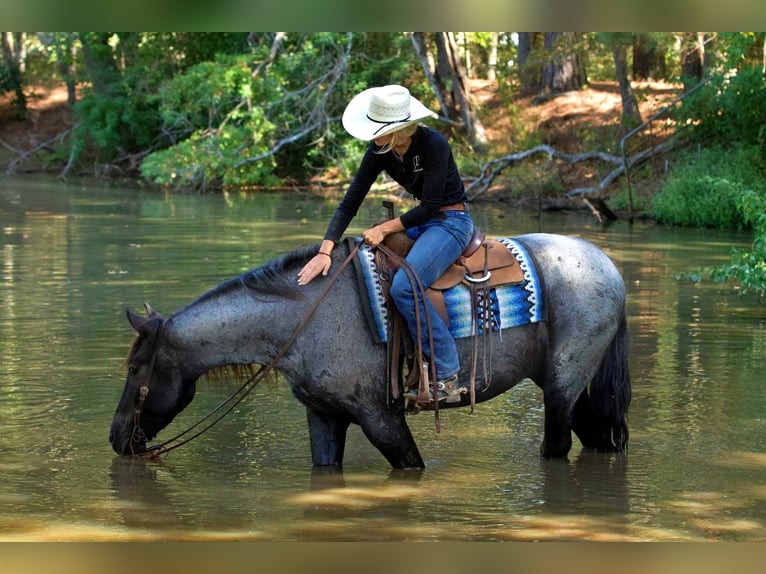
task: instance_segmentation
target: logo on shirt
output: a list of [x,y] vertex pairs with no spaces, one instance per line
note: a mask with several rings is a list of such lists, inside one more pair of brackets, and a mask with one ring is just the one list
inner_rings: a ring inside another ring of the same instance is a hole
[[423,171],[423,169],[421,163],[420,156],[416,154],[413,158],[413,171],[416,172]]

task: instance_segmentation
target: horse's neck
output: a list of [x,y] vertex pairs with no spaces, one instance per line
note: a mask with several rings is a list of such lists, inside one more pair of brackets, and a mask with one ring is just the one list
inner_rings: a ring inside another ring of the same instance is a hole
[[167,337],[170,344],[182,355],[185,363],[202,372],[219,366],[262,362],[268,360],[267,351],[260,342],[259,332],[263,331],[264,323],[269,321],[268,317],[273,315],[278,302],[255,302],[244,292],[235,291],[224,296],[208,298],[186,307],[170,318],[167,328]]

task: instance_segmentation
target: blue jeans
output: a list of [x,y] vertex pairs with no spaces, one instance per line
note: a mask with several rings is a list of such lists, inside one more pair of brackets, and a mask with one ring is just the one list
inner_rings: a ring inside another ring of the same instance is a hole
[[[465,249],[473,235],[473,223],[471,217],[467,212],[457,211],[443,211],[445,218],[434,218],[422,225],[408,230],[408,234],[415,242],[406,259],[419,278],[424,290],[434,283],[451,264],[455,262]],[[417,300],[421,322],[421,341],[423,352],[435,362],[437,379],[444,380],[461,370],[455,342],[447,326],[422,293],[417,293]],[[417,341],[416,305],[413,287],[403,269],[399,269],[393,277],[390,294],[397,308],[405,320],[413,341]],[[430,357],[429,339],[425,313],[428,313],[432,327],[434,350],[434,357]]]

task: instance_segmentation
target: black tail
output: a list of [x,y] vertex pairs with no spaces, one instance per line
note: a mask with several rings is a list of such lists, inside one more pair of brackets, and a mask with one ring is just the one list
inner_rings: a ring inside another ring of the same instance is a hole
[[[625,452],[628,446],[629,432],[626,419],[632,395],[628,358],[628,334],[624,309],[617,332],[605,353],[600,366],[591,383],[587,406],[588,413],[577,413],[588,419],[589,437],[588,444],[584,441],[584,446],[615,452]],[[585,391],[581,398],[585,398]]]

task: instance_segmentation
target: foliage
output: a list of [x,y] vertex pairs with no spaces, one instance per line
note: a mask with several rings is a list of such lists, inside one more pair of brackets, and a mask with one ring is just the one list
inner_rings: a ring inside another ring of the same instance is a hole
[[679,129],[679,134],[692,142],[707,145],[714,143],[718,145],[757,145],[764,146],[766,142],[766,78],[762,70],[748,65],[735,72],[719,73],[714,75],[711,82],[689,97],[685,105],[678,109],[675,116]]
[[0,63],[0,96],[4,93],[13,89],[11,81],[11,77],[10,72],[6,66]]
[[762,298],[766,293],[766,196],[747,189],[737,199],[737,206],[747,223],[753,227],[754,239],[751,249],[733,249],[731,257],[731,263],[711,270],[710,275],[713,280],[718,281],[738,280],[743,288],[743,293],[754,291],[759,293]]
[[679,127],[676,133],[696,146],[705,146],[698,159],[677,177],[672,178],[654,200],[654,212],[663,220],[681,224],[738,228],[751,227],[754,234],[752,249],[733,249],[731,263],[706,272],[716,281],[739,280],[745,292],[753,290],[766,295],[766,186],[763,182],[766,174],[766,81],[762,61],[764,33],[721,33],[718,39],[725,48],[723,67],[712,75],[710,82],[691,96],[675,115]]
[[97,156],[100,161],[108,162],[114,160],[123,154],[131,154],[151,147],[156,136],[156,127],[160,122],[155,97],[134,93],[106,96],[94,93],[76,103],[74,111],[79,124],[74,133],[75,147],[84,148],[87,142],[92,143],[91,148],[98,150]]
[[315,172],[332,168],[347,174],[353,172],[366,145],[347,137],[337,121],[348,99],[371,84],[406,83],[415,95],[428,93],[417,76],[413,77],[411,49],[405,38],[388,34],[369,34],[357,35],[325,33],[306,35],[285,35],[278,53],[272,53],[273,42],[256,42],[248,53],[221,56],[192,66],[163,84],[159,93],[162,132],[171,140],[169,148],[152,153],[141,165],[142,174],[156,183],[187,188],[276,185],[281,178],[305,179]]
[[264,108],[253,102],[268,101],[272,97],[271,82],[253,82],[249,56],[219,56],[215,61],[203,62],[176,76],[162,86],[159,97],[163,131],[175,144],[166,149],[151,154],[142,162],[141,170],[144,176],[160,184],[187,187],[205,188],[210,185],[249,185],[265,183],[274,167],[273,160],[240,164],[243,159],[266,152],[275,126],[265,117]]
[[763,183],[766,166],[761,150],[755,146],[741,146],[731,149],[717,146],[712,148],[703,148],[696,152],[687,152],[679,155],[675,161],[676,165],[659,193],[654,197],[652,209],[653,215],[663,222],[676,225],[689,226],[741,229],[747,225],[747,216],[739,207],[737,202],[740,195],[751,190],[758,194],[766,196],[766,188]]

